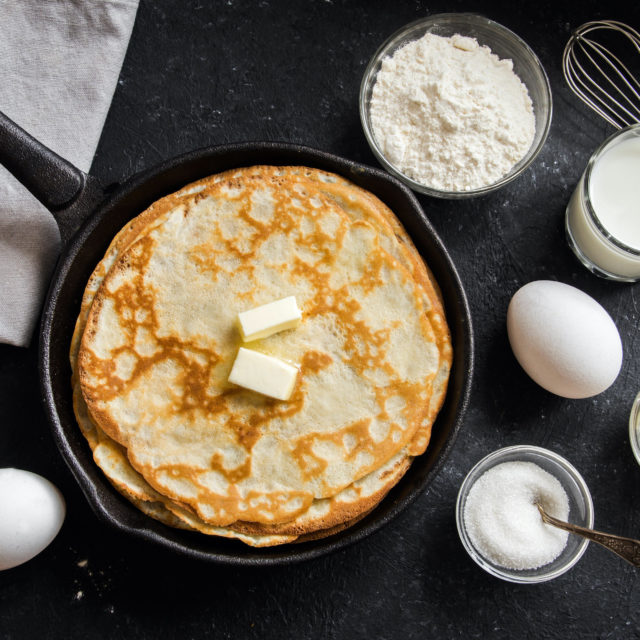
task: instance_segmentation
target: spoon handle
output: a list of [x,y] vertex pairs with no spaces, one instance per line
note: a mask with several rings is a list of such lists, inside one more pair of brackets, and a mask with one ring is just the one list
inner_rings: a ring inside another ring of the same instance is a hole
[[545,512],[539,504],[537,506],[544,522],[568,532],[576,534],[601,545],[613,552],[631,564],[636,567],[640,567],[640,540],[604,533],[561,521],[550,515]]

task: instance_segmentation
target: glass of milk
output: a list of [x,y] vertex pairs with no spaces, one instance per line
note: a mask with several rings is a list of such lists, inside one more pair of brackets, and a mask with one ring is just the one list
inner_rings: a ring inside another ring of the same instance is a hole
[[612,280],[627,282],[640,281],[640,123],[621,130],[610,137],[594,152],[566,209],[566,230],[568,244],[582,263],[596,275]]

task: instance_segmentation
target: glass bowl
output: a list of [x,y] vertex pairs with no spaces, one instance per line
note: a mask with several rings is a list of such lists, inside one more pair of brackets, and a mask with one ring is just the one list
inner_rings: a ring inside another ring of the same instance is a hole
[[634,455],[638,463],[640,464],[640,393],[638,393],[632,406],[629,421],[629,435],[631,447]]
[[[360,116],[365,135],[373,153],[384,168],[415,191],[436,197],[453,199],[466,198],[487,194],[509,183],[525,171],[541,150],[549,132],[552,112],[552,98],[548,78],[537,56],[524,41],[508,29],[484,17],[468,13],[446,13],[435,15],[410,23],[389,37],[376,52],[367,66],[361,84],[359,98]],[[475,38],[479,44],[488,46],[500,59],[512,59],[514,71],[527,88],[533,105],[535,120],[535,132],[533,141],[525,156],[504,176],[492,184],[471,190],[461,191],[446,191],[433,188],[417,182],[404,174],[386,158],[375,138],[370,120],[370,107],[372,91],[383,60],[411,41],[419,39],[429,32],[446,38],[457,34]]]
[[469,491],[478,478],[491,468],[504,462],[520,461],[534,463],[555,477],[561,484],[569,498],[569,522],[593,529],[594,516],[592,499],[587,485],[576,469],[565,459],[551,451],[540,447],[525,445],[518,445],[500,449],[490,454],[478,462],[467,475],[459,490],[456,506],[456,522],[460,538],[466,550],[474,561],[488,573],[504,580],[517,583],[540,583],[556,578],[574,566],[586,550],[589,541],[581,537],[569,533],[566,546],[558,557],[550,563],[536,569],[518,570],[501,567],[485,557],[481,553],[473,544],[465,528],[464,511]]

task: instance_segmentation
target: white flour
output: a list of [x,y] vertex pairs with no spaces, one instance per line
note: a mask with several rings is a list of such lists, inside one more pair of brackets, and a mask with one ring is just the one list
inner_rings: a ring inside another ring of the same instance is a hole
[[409,43],[384,60],[372,92],[370,113],[374,136],[386,158],[405,175],[422,184],[440,190],[465,191],[490,185],[506,174],[528,151],[535,133],[535,123],[532,105],[527,89],[513,71],[511,60],[500,60],[487,46],[480,46],[475,39],[457,35],[447,38],[428,33],[420,39]]

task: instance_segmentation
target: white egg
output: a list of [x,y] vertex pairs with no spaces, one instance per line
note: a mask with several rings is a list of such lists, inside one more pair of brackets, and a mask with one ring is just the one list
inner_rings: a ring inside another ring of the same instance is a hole
[[29,560],[45,549],[56,536],[62,525],[66,511],[65,503],[61,493],[50,481],[34,473],[12,468],[0,469],[0,570],[12,568]]
[[542,280],[529,283],[517,291],[510,302],[507,314],[507,329],[510,343],[515,356],[522,367],[533,380],[548,391],[567,398],[586,398],[602,392],[614,382],[620,370],[622,362],[622,345],[618,331],[612,319],[601,305],[588,295],[576,288],[559,282]]

